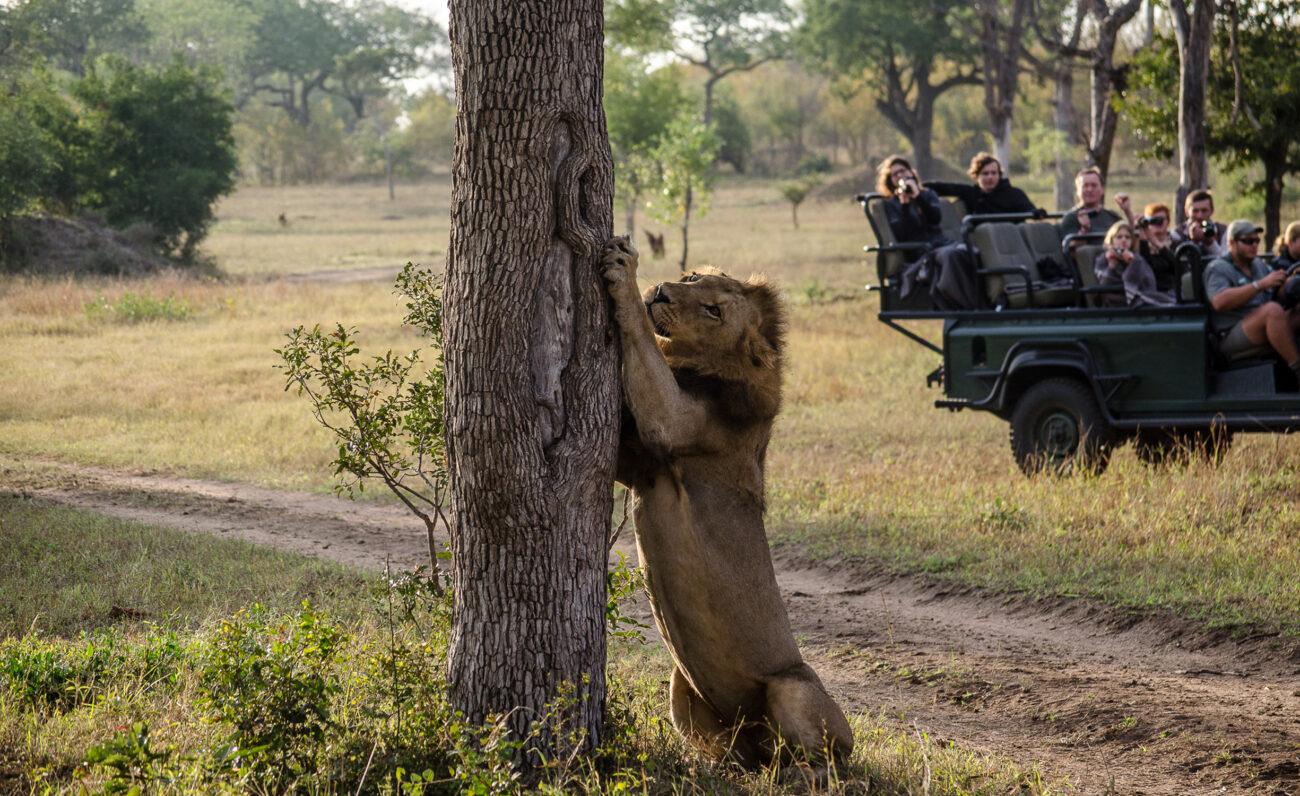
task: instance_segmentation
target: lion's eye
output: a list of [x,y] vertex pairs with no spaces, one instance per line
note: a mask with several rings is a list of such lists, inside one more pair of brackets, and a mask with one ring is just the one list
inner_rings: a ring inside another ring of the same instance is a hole
[[700,280],[700,275],[696,273],[691,273],[681,278],[680,281],[684,283],[691,283]]
[[703,308],[708,315],[716,319],[721,319],[721,311],[719,307],[711,305],[705,305]]

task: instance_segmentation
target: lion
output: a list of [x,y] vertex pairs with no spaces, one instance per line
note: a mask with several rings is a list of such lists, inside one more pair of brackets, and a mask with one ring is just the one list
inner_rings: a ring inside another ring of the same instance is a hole
[[761,276],[743,283],[709,268],[637,293],[638,254],[628,237],[615,237],[604,246],[600,268],[613,304],[622,355],[623,419],[616,479],[633,491],[637,547],[656,624],[676,665],[670,677],[670,717],[678,732],[709,755],[753,769],[796,754],[815,763],[847,758],[855,741],[845,716],[799,653],[776,581],[764,527],[764,458],[780,403],[785,310],[777,290]]

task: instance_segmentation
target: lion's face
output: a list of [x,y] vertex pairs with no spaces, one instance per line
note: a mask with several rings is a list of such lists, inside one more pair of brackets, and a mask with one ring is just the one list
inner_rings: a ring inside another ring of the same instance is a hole
[[683,276],[678,282],[665,282],[649,289],[643,296],[661,348],[672,367],[687,367],[712,375],[744,381],[753,380],[756,370],[778,372],[784,331],[784,319],[781,302],[772,286],[760,277],[743,283],[717,271],[706,269]]

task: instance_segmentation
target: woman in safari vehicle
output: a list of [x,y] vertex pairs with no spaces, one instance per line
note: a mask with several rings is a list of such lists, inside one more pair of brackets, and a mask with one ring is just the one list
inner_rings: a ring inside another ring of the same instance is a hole
[[1036,207],[1022,190],[1011,185],[1002,168],[1000,161],[992,153],[980,152],[972,158],[968,172],[976,183],[972,184],[931,181],[925,184],[938,195],[955,197],[962,201],[968,214],[992,214],[1033,213],[1037,217],[1045,217],[1046,211]]

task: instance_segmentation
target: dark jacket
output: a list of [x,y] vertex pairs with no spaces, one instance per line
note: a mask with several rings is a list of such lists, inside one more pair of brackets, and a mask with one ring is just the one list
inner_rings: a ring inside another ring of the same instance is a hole
[[1164,292],[1174,291],[1179,275],[1179,265],[1177,259],[1174,255],[1174,245],[1171,240],[1170,245],[1163,249],[1157,250],[1152,250],[1148,242],[1143,239],[1138,242],[1138,252],[1149,264],[1155,277],[1157,290]]
[[[1121,220],[1120,216],[1111,210],[1104,208],[1100,208],[1089,212],[1091,216],[1090,234],[1105,234],[1111,226]],[[1081,209],[1077,206],[1067,211],[1057,226],[1062,238],[1070,234],[1078,233],[1080,229],[1078,218]]]
[[895,239],[900,242],[923,242],[938,247],[952,243],[943,234],[941,227],[942,219],[940,200],[933,190],[925,187],[912,201],[905,205],[895,196],[885,200],[884,204],[888,220]]
[[965,204],[967,214],[1031,213],[1039,211],[1022,190],[1011,185],[1008,179],[1002,178],[993,190],[986,193],[975,184],[940,182],[927,182],[926,186],[940,196],[951,196],[959,199]]

